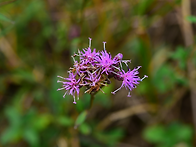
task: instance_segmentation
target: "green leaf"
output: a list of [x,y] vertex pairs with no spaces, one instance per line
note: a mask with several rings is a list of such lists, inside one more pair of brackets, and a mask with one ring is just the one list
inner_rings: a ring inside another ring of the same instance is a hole
[[160,93],[161,91],[162,93],[167,91],[168,90],[173,88],[175,84],[176,80],[176,75],[174,74],[176,74],[173,69],[170,65],[162,65],[157,71],[154,76],[153,79],[153,81]]
[[193,131],[191,127],[187,126],[181,126],[181,128],[180,128],[178,133],[177,136],[180,142],[181,139],[182,140],[190,140],[193,136]]
[[171,138],[173,139],[171,140],[175,140],[179,142],[182,141],[188,141],[192,138],[193,132],[191,127],[180,123],[172,123],[168,128],[168,130],[167,128],[169,134],[172,134]]
[[9,127],[6,131],[2,133],[1,138],[0,138],[2,143],[4,144],[10,142],[15,141],[21,138],[22,132],[21,128],[20,128],[16,126],[12,126],[14,127]]
[[32,71],[30,70],[25,70],[21,68],[17,68],[19,69],[14,70],[12,74],[12,77],[10,77],[19,82],[21,82],[22,80],[30,82],[34,82],[35,80],[35,78]]
[[4,21],[12,23],[14,22],[8,18],[4,15],[0,13],[0,20],[2,21]]
[[147,128],[144,132],[144,134],[143,134],[145,139],[148,141],[152,142],[153,143],[157,143],[164,142],[164,138],[166,137],[165,134],[165,129],[164,127],[160,125],[155,125],[157,126],[152,126]]
[[84,123],[80,125],[79,129],[81,133],[86,135],[90,134],[91,130],[90,126],[88,124]]
[[13,24],[8,26],[7,27],[2,30],[1,29],[0,36],[1,37],[5,35],[9,32],[14,28],[14,25]]
[[145,13],[148,8],[153,4],[154,0],[141,0],[143,1],[139,3],[138,13],[141,15]]
[[73,124],[73,120],[70,118],[65,116],[61,116],[57,118],[57,123],[61,124],[59,125],[67,126],[71,126]]
[[45,128],[50,124],[51,120],[51,119],[50,115],[46,114],[45,115],[41,115],[37,117],[36,116],[32,123],[34,128],[35,129],[39,130],[43,130]]
[[[95,133],[96,138],[100,141],[107,144],[109,147],[112,146],[110,147],[116,146],[116,143],[122,138],[124,133],[123,130],[118,128],[119,129],[114,129],[109,131],[99,132],[98,131],[96,132]],[[109,139],[109,143],[108,141]]]
[[148,127],[144,132],[144,138],[148,141],[152,143],[156,143],[158,146],[159,147],[167,147],[174,146],[178,143],[182,143],[183,142],[187,144],[190,144],[193,138],[193,132],[191,127],[180,123],[178,122],[176,122],[169,125],[163,126],[164,125],[159,125]]
[[185,19],[188,19],[186,20],[192,23],[196,23],[196,16],[189,16]]
[[24,130],[24,135],[23,135],[25,139],[26,140],[27,140],[30,145],[31,143],[31,146],[36,146],[37,145],[39,140],[37,132],[35,132],[35,130],[28,128],[26,128],[25,132]]
[[79,126],[81,124],[85,121],[86,118],[88,113],[86,112],[88,111],[83,111],[77,118],[75,123],[75,127]]
[[5,111],[5,114],[9,121],[9,124],[12,126],[20,126],[22,122],[21,118],[21,114],[19,112],[16,108],[12,106],[13,107],[7,107]]
[[111,140],[115,140],[113,141],[118,140],[123,137],[123,133],[124,134],[122,129],[115,129],[113,130],[112,130],[108,132],[109,138]]
[[177,47],[176,51],[171,54],[171,58],[172,58],[178,61],[179,65],[182,69],[185,69],[187,61],[188,55],[189,54],[188,50],[180,46],[178,47]]

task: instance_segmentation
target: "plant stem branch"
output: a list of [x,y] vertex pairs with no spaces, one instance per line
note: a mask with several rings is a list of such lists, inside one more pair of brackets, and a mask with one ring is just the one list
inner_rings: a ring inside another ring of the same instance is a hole
[[94,94],[91,94],[90,105],[89,109],[88,109],[89,111],[92,107],[93,103],[95,96],[94,98]]
[[[194,38],[193,29],[191,23],[186,20],[189,15],[190,17],[191,13],[191,1],[189,0],[182,0],[181,9],[181,19],[182,31],[184,35],[185,45],[187,47],[194,48]],[[196,131],[196,91],[195,93],[196,86],[195,82],[196,78],[194,72],[195,74],[195,68],[192,62],[192,58],[189,57],[187,64],[188,68],[188,72],[189,84],[191,95],[191,100],[193,116],[193,120],[195,129]]]

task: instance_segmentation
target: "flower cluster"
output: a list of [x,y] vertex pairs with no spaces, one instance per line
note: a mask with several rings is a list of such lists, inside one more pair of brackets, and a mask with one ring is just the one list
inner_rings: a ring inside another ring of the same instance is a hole
[[[102,89],[100,89],[110,83],[110,78],[114,78],[117,80],[122,81],[122,85],[118,89],[111,93],[115,94],[118,91],[123,87],[125,87],[129,92],[128,91],[128,96],[130,96],[130,91],[135,88],[138,83],[148,76],[145,75],[142,79],[137,75],[139,74],[138,70],[141,66],[138,67],[132,70],[129,69],[128,64],[131,60],[122,60],[123,56],[120,52],[113,59],[111,55],[111,54],[107,52],[105,46],[106,42],[103,42],[104,47],[104,51],[97,52],[95,48],[92,52],[91,47],[91,38],[89,38],[89,47],[82,50],[82,51],[78,50],[78,53],[76,53],[72,56],[74,63],[73,68],[72,66],[68,72],[69,74],[69,78],[65,78],[60,76],[56,76],[64,80],[62,81],[56,81],[63,84],[63,87],[57,90],[61,90],[65,89],[66,91],[63,97],[67,94],[72,95],[74,99],[74,104],[76,104],[76,96],[78,101],[79,99],[79,92],[81,87],[86,87],[86,89],[85,93],[94,94],[100,90],[104,93]],[[124,71],[123,67],[122,69],[122,64],[123,64],[127,65],[128,71]],[[79,61],[75,60],[75,56],[79,58]]]

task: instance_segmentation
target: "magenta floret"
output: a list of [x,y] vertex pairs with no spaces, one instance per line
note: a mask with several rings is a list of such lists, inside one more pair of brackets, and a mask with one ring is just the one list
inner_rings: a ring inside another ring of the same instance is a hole
[[98,51],[97,53],[95,48],[92,52],[90,47],[87,48],[87,49],[83,49],[83,52],[81,52],[81,57],[80,57],[82,61],[86,64],[90,63],[90,64],[95,62],[95,58],[99,55]]
[[102,73],[106,73],[108,75],[110,71],[113,71],[111,70],[115,67],[112,67],[118,62],[114,60],[113,60],[111,55],[109,52],[108,54],[106,50],[105,50],[101,52],[99,56],[98,56],[96,60],[97,60],[98,64],[97,62],[97,66],[101,68],[102,70],[101,74]]
[[75,75],[72,73],[70,73],[69,76],[69,78],[64,78],[60,76],[56,76],[62,79],[67,80],[65,81],[60,81],[58,80],[57,82],[63,83],[63,87],[56,90],[59,91],[57,90],[61,90],[65,89],[66,91],[64,95],[63,96],[64,98],[67,93],[68,93],[68,94],[73,96],[74,100],[73,104],[74,102],[76,105],[75,96],[76,94],[77,96],[78,101],[79,99],[79,83],[80,79],[77,80]]
[[118,75],[120,79],[121,77],[122,83],[122,84],[118,89],[111,93],[115,94],[118,91],[123,87],[124,87],[129,90],[128,95],[128,97],[130,97],[130,93],[132,90],[132,89],[136,88],[136,85],[138,85],[140,81],[141,81],[148,76],[145,75],[142,79],[138,76],[139,72],[138,71],[141,66],[138,66],[138,67],[132,70],[128,69],[128,70],[126,73],[123,69],[120,75]]

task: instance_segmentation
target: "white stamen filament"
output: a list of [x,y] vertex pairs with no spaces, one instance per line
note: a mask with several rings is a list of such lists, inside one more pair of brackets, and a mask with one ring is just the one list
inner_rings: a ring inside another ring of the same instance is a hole
[[65,94],[64,93],[63,98],[65,98],[65,96],[67,93],[66,91]]
[[96,73],[100,68],[99,68],[95,70],[92,74]]
[[112,65],[112,67],[118,70],[121,70],[117,67]]
[[81,86],[91,85],[89,84],[91,83],[88,83],[84,84],[78,84]]
[[76,104],[75,97],[74,98],[74,102],[72,103]]
[[81,56],[82,55],[76,54],[73,55],[77,56]]
[[131,97],[131,93],[130,95],[131,92],[129,91],[127,96],[130,97]]
[[113,92],[110,93],[114,94],[118,91],[124,86],[122,84],[120,87]]
[[57,91],[65,89],[64,87],[62,88],[57,89]]
[[105,92],[100,88],[99,88],[101,92],[105,94]]
[[89,38],[89,49],[91,46],[91,40],[93,39]]
[[91,90],[89,89],[84,92],[86,93],[90,91]]
[[75,64],[75,62],[76,62],[74,57],[72,56],[71,56]]
[[56,76],[59,78],[65,79],[67,79],[61,76]]
[[121,75],[113,71],[109,71],[119,76],[121,76]]
[[135,69],[137,70],[141,68],[141,66],[139,66]]
[[122,70],[122,63],[120,61],[120,66]]
[[101,85],[108,86],[107,84],[101,83]]
[[[129,65],[126,63],[130,62],[131,64],[131,60],[122,60],[123,63],[127,66]],[[122,64],[121,67],[122,69]]]
[[106,49],[106,42],[103,42],[103,45],[105,51]]
[[145,75],[144,76],[141,80],[142,81],[149,76]]
[[81,56],[81,53],[79,49],[78,48],[78,53],[79,55],[77,56]]

